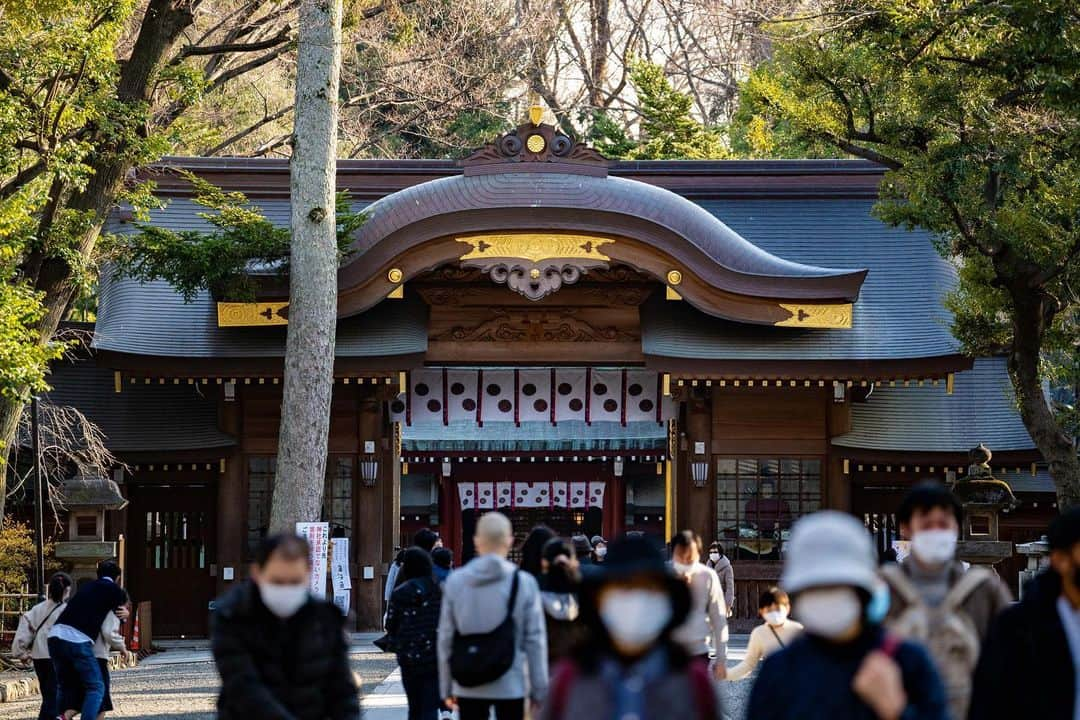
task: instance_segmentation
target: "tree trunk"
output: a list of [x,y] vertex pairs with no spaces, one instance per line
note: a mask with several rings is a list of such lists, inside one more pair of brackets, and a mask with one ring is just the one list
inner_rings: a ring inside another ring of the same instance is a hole
[[[184,30],[192,24],[194,0],[152,0],[147,9],[129,58],[121,70],[116,93],[121,108],[114,119],[117,124],[132,123],[139,137],[145,136],[148,120],[146,113],[158,72]],[[111,126],[93,134],[90,142],[96,149],[87,161],[93,172],[86,186],[61,204],[64,213],[84,213],[90,218],[77,240],[78,255],[84,263],[91,261],[97,239],[108,212],[112,208],[137,155],[128,142],[115,143],[116,127]],[[21,266],[22,273],[44,296],[45,314],[37,326],[41,344],[50,343],[73,298],[75,287],[71,284],[72,268],[68,261],[60,257],[31,254]],[[18,424],[26,404],[23,399],[2,397],[0,401],[0,459],[6,460],[15,441]],[[0,467],[0,523],[4,515],[6,496],[6,468]]]
[[1053,300],[1040,291],[1024,287],[1011,292],[1014,307],[1013,320],[1014,342],[1008,359],[1010,373],[1017,398],[1021,417],[1027,430],[1049,466],[1049,470],[1056,487],[1059,511],[1080,505],[1080,462],[1072,439],[1059,425],[1047,400],[1039,370],[1042,342],[1045,331],[1045,306]]
[[273,531],[293,531],[297,522],[319,520],[324,488],[335,349],[337,302],[337,254],[335,204],[339,74],[341,46],[342,0],[302,0],[300,7],[296,99],[291,168],[291,224],[290,297],[283,397],[277,466],[270,525]]
[[592,109],[602,109],[608,106],[610,100],[606,96],[608,69],[609,46],[611,41],[610,0],[592,0],[591,14],[592,34],[590,51],[592,55],[590,72],[591,82],[589,89],[589,104]]

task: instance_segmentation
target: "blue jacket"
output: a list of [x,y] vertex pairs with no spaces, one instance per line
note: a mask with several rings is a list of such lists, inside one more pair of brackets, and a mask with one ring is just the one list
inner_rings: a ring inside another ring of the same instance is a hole
[[[879,627],[872,627],[853,643],[839,646],[805,634],[783,650],[766,659],[752,690],[747,720],[876,720],[876,715],[852,690],[853,679],[865,656],[882,645],[883,633]],[[901,720],[949,720],[944,689],[928,655],[922,646],[902,641],[893,656],[901,669],[909,704]]]

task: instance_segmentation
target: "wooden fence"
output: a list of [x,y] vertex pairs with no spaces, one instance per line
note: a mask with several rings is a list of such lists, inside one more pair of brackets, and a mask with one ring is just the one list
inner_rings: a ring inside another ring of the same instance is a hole
[[761,594],[778,583],[781,567],[780,563],[752,563],[735,561],[733,565],[735,580],[735,592],[734,613],[729,621],[730,632],[745,633],[761,622],[757,612],[758,601]]
[[0,593],[0,646],[6,650],[10,645],[15,635],[20,617],[38,601],[38,595],[25,591],[17,593]]

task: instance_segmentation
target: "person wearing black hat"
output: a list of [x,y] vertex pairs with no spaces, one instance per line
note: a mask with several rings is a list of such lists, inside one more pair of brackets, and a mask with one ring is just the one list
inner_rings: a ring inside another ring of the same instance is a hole
[[684,621],[691,607],[689,588],[667,566],[661,549],[644,537],[622,537],[612,542],[604,564],[584,578],[581,596],[581,618],[590,635],[580,648],[557,667],[547,701],[541,711],[540,720],[598,719],[635,717],[639,720],[665,720],[669,718],[721,720],[721,702],[705,664],[690,658],[682,647],[671,639],[672,631]]
[[577,557],[580,563],[587,566],[593,564],[592,557],[593,547],[588,537],[582,534],[578,534],[571,537],[571,541],[573,545]]
[[1080,717],[1080,508],[1074,508],[1059,516],[1051,523],[1047,537],[1050,551],[1050,567],[1025,586],[1021,601],[1005,610],[995,621],[983,649],[975,674],[969,720],[1000,720],[1023,717],[1044,720],[1073,720]]

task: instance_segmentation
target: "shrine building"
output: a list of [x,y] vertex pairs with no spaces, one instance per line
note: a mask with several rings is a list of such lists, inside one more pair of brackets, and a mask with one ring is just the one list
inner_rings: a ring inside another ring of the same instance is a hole
[[[943,297],[956,285],[955,267],[936,252],[930,234],[887,226],[872,214],[883,169],[859,160],[610,162],[548,125],[526,123],[461,161],[341,161],[337,186],[369,214],[340,269],[335,377],[323,516],[334,536],[349,537],[355,628],[380,627],[385,574],[396,551],[421,526],[438,529],[459,564],[472,556],[471,535],[478,514],[495,507],[511,517],[519,540],[540,522],[562,533],[613,536],[631,529],[667,536],[684,527],[725,545],[738,581],[737,615],[751,618],[760,589],[774,582],[792,522],[820,508],[844,509],[863,519],[884,551],[897,536],[894,512],[905,489],[921,478],[953,479],[967,470],[967,450],[982,442],[993,450],[993,473],[1010,484],[1021,505],[1002,517],[1001,538],[1024,542],[1038,537],[1053,511],[1053,485],[1015,409],[1004,357],[965,358],[951,334]],[[202,293],[188,302],[169,284],[102,276],[92,342],[84,358],[54,364],[49,401],[77,406],[102,427],[107,444],[127,468],[113,473],[129,505],[108,515],[108,535],[124,534],[128,588],[134,598],[153,602],[155,636],[204,635],[210,600],[244,576],[254,548],[266,531],[274,482],[288,308],[288,285],[264,270],[251,270],[261,289],[256,303]],[[209,230],[181,169],[229,191],[241,191],[277,225],[289,224],[289,166],[282,159],[170,158],[142,172],[166,206],[151,213],[151,224],[176,230]],[[107,232],[134,232],[132,213],[120,208],[109,220]],[[1017,567],[1006,561],[997,568],[1014,584]]]

